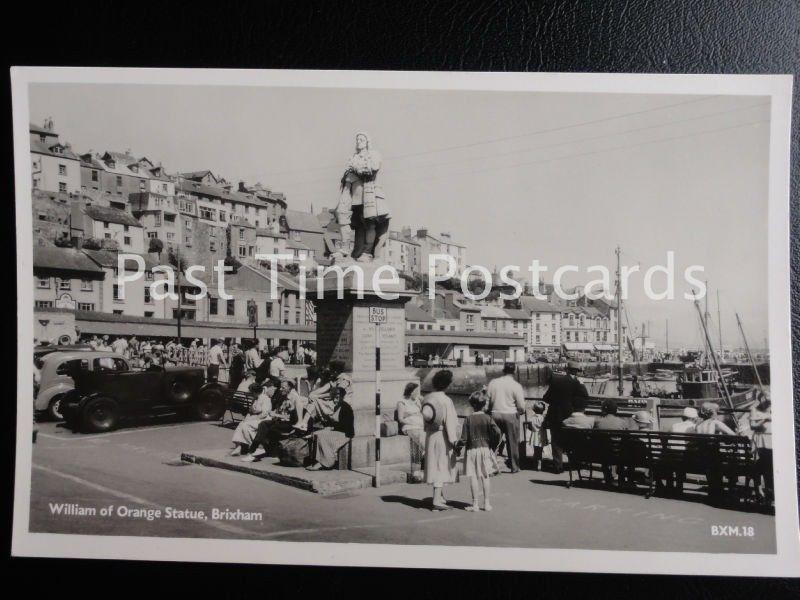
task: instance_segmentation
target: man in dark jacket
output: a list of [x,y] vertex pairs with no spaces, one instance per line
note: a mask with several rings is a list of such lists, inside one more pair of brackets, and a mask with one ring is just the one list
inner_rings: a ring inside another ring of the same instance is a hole
[[561,443],[561,432],[563,421],[573,413],[573,397],[588,398],[587,388],[576,378],[581,369],[577,363],[569,362],[566,375],[560,375],[552,374],[547,392],[543,395],[543,400],[547,403],[548,407],[543,424],[550,432],[550,438],[553,461],[554,472],[563,473],[563,447]]

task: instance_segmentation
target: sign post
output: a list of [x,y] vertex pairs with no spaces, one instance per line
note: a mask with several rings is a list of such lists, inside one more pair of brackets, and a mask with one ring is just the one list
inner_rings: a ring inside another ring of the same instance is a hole
[[381,421],[381,382],[380,373],[381,369],[380,356],[380,324],[387,322],[387,310],[383,307],[369,307],[369,322],[375,324],[375,383],[376,387],[375,398],[375,470],[374,487],[380,487],[381,441],[381,433],[380,429]]

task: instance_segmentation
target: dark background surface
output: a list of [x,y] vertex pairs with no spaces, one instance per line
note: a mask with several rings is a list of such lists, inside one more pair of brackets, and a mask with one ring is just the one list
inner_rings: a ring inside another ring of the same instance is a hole
[[[800,63],[800,4],[794,1],[730,0],[550,1],[523,3],[456,1],[361,2],[156,3],[65,2],[54,4],[25,2],[6,7],[3,43],[7,65],[144,66],[180,67],[578,72],[797,74]],[[799,597],[798,582],[785,580],[591,575],[293,568],[6,559],[29,593],[123,593],[137,588],[146,593],[167,592],[185,595],[201,592],[206,598],[251,595],[270,597],[346,596],[363,595],[383,598],[390,590],[408,597],[502,597],[584,595],[590,598],[641,596],[648,598],[692,597],[758,598]],[[792,137],[792,340],[797,344],[798,244],[798,96],[795,90]],[[15,252],[11,112],[5,111],[4,248],[10,266]],[[14,449],[14,397],[9,392],[3,404],[3,466],[12,482]],[[13,380],[13,341],[17,338],[13,319],[6,318],[3,360],[7,381]],[[9,554],[12,488],[9,484],[2,495],[5,553]],[[6,78],[1,91],[10,107],[10,86]],[[798,381],[798,361],[793,361],[793,378]],[[620,560],[620,570],[636,557]]]

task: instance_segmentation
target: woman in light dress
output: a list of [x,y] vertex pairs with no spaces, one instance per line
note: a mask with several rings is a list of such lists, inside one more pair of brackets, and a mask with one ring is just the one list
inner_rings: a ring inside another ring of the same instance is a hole
[[434,391],[426,396],[421,409],[425,423],[426,440],[425,447],[425,481],[433,486],[432,510],[445,510],[449,508],[443,495],[443,485],[456,481],[457,471],[454,445],[458,438],[458,417],[451,399],[444,393],[451,383],[453,378],[452,372],[448,370],[440,370],[434,376],[432,382]]
[[255,383],[251,384],[249,392],[259,395],[250,407],[249,413],[238,425],[232,437],[233,449],[230,453],[231,456],[238,456],[248,451],[255,437],[261,422],[272,417],[272,404],[271,400],[275,393],[276,389],[275,383],[271,380],[266,380],[263,385]]

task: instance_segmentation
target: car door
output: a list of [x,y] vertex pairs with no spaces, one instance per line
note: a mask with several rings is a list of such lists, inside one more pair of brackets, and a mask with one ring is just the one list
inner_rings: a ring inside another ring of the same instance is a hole
[[102,381],[100,387],[103,394],[115,398],[119,403],[121,412],[126,414],[141,413],[147,413],[158,401],[161,394],[162,376],[161,372],[145,371],[134,371],[130,369],[126,361],[120,357],[107,356],[95,358],[92,364],[92,369],[98,377],[98,381]]

